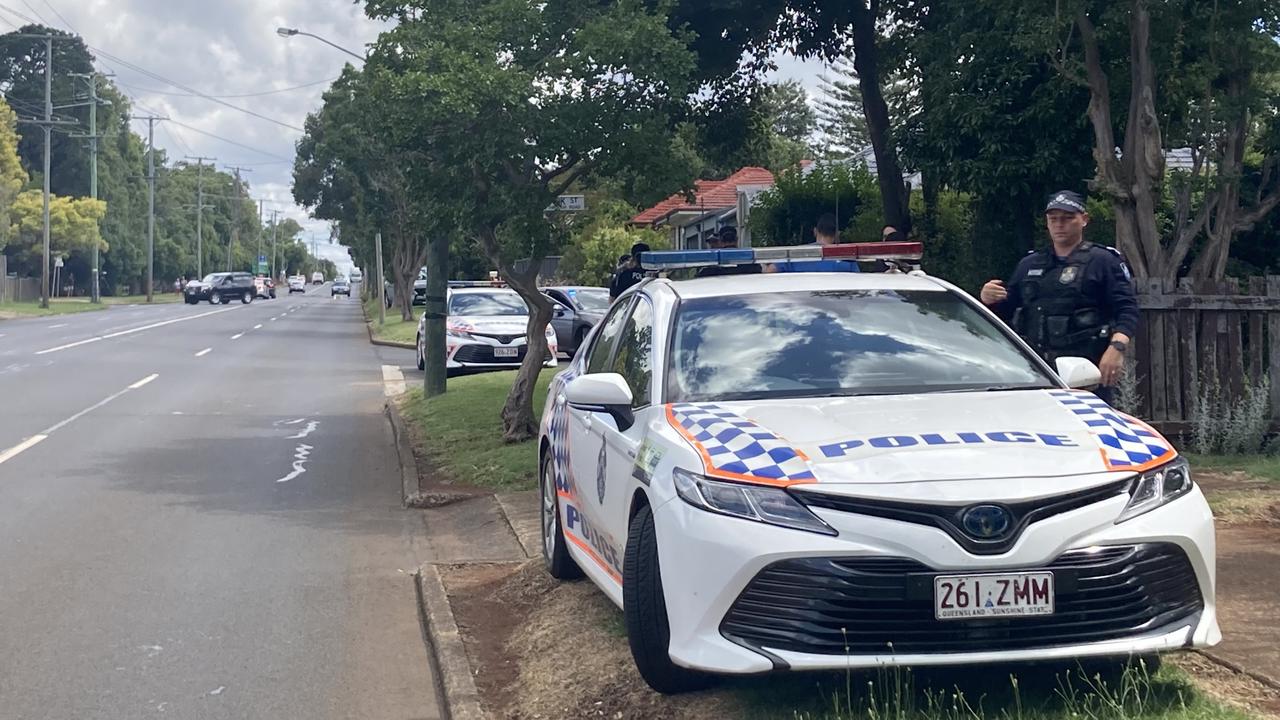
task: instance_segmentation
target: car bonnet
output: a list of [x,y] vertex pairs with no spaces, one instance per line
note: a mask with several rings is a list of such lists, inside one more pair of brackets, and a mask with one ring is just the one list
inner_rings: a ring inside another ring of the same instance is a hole
[[1177,455],[1172,445],[1146,424],[1112,409],[1089,392],[1066,390],[1015,391],[671,404],[664,409],[668,424],[701,456],[706,474],[725,479],[785,486],[795,484],[889,484],[953,480],[1046,477],[1139,471],[1165,463]]

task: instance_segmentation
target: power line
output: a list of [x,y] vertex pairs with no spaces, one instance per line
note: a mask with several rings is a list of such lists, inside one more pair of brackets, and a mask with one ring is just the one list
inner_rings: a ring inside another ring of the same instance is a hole
[[202,95],[190,93],[179,93],[164,91],[121,83],[117,83],[138,91],[150,94],[179,97],[201,97],[221,99],[229,99],[259,97],[294,91],[330,83],[339,79],[335,77],[311,82],[295,86],[269,91],[250,93],[219,95]]
[[21,0],[24,6],[26,6],[39,20],[41,24],[47,27],[52,27],[52,25],[46,21],[44,19],[26,0]]
[[293,162],[293,160],[277,154],[240,143],[236,141],[211,133],[175,120],[170,119],[169,122],[186,129],[197,133],[265,156],[278,158],[279,160],[287,162]]
[[[263,120],[291,129],[301,132],[306,132],[303,128],[269,117],[248,109],[227,102],[162,76],[116,56],[98,47],[89,45],[81,35],[86,48],[105,58],[155,80],[180,89],[199,97]],[[0,8],[28,21],[34,23],[35,21],[19,12],[1,3]]]
[[74,32],[78,35],[80,34],[75,29],[61,14],[54,6],[52,6],[48,0],[41,0],[63,23],[66,27]]

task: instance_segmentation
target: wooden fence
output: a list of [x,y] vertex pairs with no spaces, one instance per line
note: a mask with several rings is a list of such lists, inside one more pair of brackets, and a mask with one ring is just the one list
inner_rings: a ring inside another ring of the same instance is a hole
[[1234,279],[1168,282],[1159,280],[1140,281],[1137,291],[1143,319],[1134,346],[1140,403],[1138,414],[1165,432],[1177,434],[1189,431],[1197,389],[1216,378],[1224,396],[1235,400],[1242,396],[1248,383],[1260,381],[1263,376],[1271,377],[1270,404],[1273,426],[1280,424],[1280,334],[1280,276],[1266,276],[1239,281]]

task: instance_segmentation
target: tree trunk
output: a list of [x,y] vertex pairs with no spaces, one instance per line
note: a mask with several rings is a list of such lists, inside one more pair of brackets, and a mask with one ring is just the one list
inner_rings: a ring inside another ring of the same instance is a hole
[[494,227],[477,228],[477,239],[483,252],[492,265],[497,267],[501,276],[525,301],[531,310],[526,331],[527,352],[505,401],[501,414],[504,441],[508,443],[522,442],[536,437],[538,432],[537,418],[532,405],[538,377],[549,348],[545,333],[552,315],[551,301],[537,289],[537,275],[542,263],[543,257],[531,257],[527,270],[518,274],[512,266],[504,262]]
[[881,87],[875,13],[866,7],[865,0],[858,0],[853,30],[854,66],[858,79],[868,131],[877,165],[877,178],[882,199],[885,225],[890,225],[905,233],[911,230],[909,199],[891,127],[889,112]]
[[446,393],[447,377],[446,360],[447,284],[450,273],[449,262],[449,239],[445,235],[437,234],[428,240],[426,266],[428,270],[424,311],[425,320],[423,337],[425,366],[424,395],[428,398]]

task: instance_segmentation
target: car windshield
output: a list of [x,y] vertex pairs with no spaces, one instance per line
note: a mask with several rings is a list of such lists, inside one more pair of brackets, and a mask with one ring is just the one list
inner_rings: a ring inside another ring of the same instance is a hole
[[210,284],[218,280],[223,276],[220,274],[212,273],[214,274],[209,274],[204,277],[201,282],[203,283]]
[[456,316],[524,316],[528,314],[527,307],[524,301],[515,292],[496,292],[494,293],[466,293],[453,295],[450,299],[448,314]]
[[1050,378],[994,325],[961,298],[947,291],[842,290],[793,292],[685,300],[676,320],[667,385],[670,402],[875,394],[904,394],[945,391],[994,390],[1055,387]]
[[585,288],[568,289],[567,294],[582,310],[601,313],[607,311],[610,305],[608,291],[604,289]]

